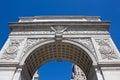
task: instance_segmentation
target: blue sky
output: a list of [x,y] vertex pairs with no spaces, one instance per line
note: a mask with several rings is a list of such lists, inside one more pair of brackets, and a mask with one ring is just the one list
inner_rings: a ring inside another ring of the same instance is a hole
[[[109,30],[112,37],[119,50],[120,50],[120,0],[1,0],[0,3],[0,50],[6,40],[10,31],[8,26],[8,22],[16,22],[18,21],[18,17],[33,16],[40,16],[57,15],[76,15],[76,16],[78,15],[83,16],[81,15],[88,16],[101,16],[101,19],[104,20],[109,20],[112,22]],[[68,73],[67,72],[67,70],[70,74],[71,70],[70,72],[71,63],[67,62],[64,61],[59,63],[55,61],[48,63],[41,67],[41,73],[42,73],[40,76],[41,78],[41,80],[69,80],[69,78],[65,78],[64,76],[65,76],[64,72]],[[51,78],[49,77],[54,77],[56,79]],[[57,71],[57,74],[56,72],[52,72],[55,71]],[[42,71],[43,72],[47,72],[44,74]],[[66,77],[71,75],[69,74]],[[42,76],[44,77],[45,76],[45,78],[42,78]],[[58,68],[59,66],[59,69],[55,69]],[[63,69],[64,68],[65,68],[67,69]],[[53,71],[51,71],[52,69]],[[63,70],[63,72],[61,71]],[[54,75],[55,73],[55,77]],[[61,77],[60,75],[61,73]],[[64,67],[61,67],[62,66]],[[52,75],[53,73],[53,76]]]

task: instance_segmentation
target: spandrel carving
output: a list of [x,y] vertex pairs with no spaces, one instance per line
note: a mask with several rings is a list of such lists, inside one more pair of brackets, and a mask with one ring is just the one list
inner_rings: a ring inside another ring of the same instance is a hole
[[76,39],[70,39],[72,40],[80,43],[90,50],[92,53],[96,53],[95,52],[92,42],[90,38],[80,38]]
[[28,52],[31,48],[40,43],[43,41],[47,40],[45,39],[33,38],[29,39],[27,39],[27,41],[25,45],[24,52],[24,53]]

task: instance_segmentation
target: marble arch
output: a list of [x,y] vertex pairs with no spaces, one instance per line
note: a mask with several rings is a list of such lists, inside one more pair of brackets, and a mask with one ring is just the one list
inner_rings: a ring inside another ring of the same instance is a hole
[[[43,65],[45,63],[49,61],[54,60],[60,61],[65,60],[72,62],[78,65],[83,70],[87,77],[88,77],[90,69],[91,69],[94,63],[94,65],[96,64],[95,57],[92,55],[92,60],[91,57],[90,58],[91,54],[90,51],[85,48],[85,47],[78,44],[77,45],[76,47],[75,42],[70,41],[66,40],[61,41],[63,42],[59,41],[61,42],[57,41],[57,42],[53,40],[54,41],[50,40],[52,41],[48,41],[49,42],[51,43],[48,43],[45,41],[46,44],[45,45],[43,41],[42,44],[37,45],[37,48],[36,46],[32,49],[31,50],[29,53],[29,54],[26,58],[24,62],[23,60],[24,64],[23,71],[24,69],[26,73],[28,68],[28,71],[30,74],[31,79],[33,75],[38,68],[38,67]],[[89,57],[89,53],[90,55]],[[79,47],[80,46],[82,47]]]
[[0,52],[0,80],[31,80],[33,75],[37,69],[37,68],[43,64],[48,61],[55,60],[59,61],[63,60],[67,60],[72,62],[78,65],[82,69],[85,74],[87,78],[87,80],[119,80],[120,78],[120,56],[119,52],[114,43],[109,33],[109,30],[110,22],[102,21],[99,16],[36,16],[32,17],[20,17],[19,21],[17,22],[10,22],[9,24],[11,31],[7,40]]

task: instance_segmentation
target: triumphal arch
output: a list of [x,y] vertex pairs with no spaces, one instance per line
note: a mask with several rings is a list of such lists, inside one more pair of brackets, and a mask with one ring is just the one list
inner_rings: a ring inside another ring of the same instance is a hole
[[[80,68],[84,73],[86,77],[86,80],[120,80],[120,55],[110,35],[108,29],[109,31],[110,22],[102,21],[101,20],[99,16],[36,16],[32,17],[20,17],[19,21],[17,22],[10,22],[9,24],[11,31],[7,40],[5,44],[0,52],[0,80],[32,80],[32,78],[37,69],[45,63],[50,62],[48,61],[55,60],[59,61],[66,60],[72,62],[76,65],[80,67]],[[74,74],[72,80],[74,80],[75,76],[77,76]],[[74,71],[77,71],[76,67]],[[81,80],[79,79],[75,79],[76,80]]]

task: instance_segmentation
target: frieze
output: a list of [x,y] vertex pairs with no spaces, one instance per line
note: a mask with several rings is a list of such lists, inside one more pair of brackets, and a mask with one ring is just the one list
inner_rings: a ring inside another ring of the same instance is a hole
[[9,45],[8,46],[5,50],[1,59],[7,59],[7,60],[11,59],[15,59],[19,50],[19,47],[23,40],[24,39],[10,39]]
[[109,34],[108,31],[67,31],[63,33],[66,34],[84,34],[88,35],[95,34],[93,35],[102,34]]
[[32,39],[27,39],[24,50],[24,53],[28,52],[31,48],[40,43],[46,40],[48,39],[46,39],[34,38],[30,38]]
[[[96,35],[100,34],[103,35],[101,34],[108,35],[109,34],[108,31],[67,31],[69,30],[65,31],[64,30],[63,34],[68,34],[68,35],[73,34],[77,35],[76,34],[80,35],[78,34],[83,35]],[[15,31],[11,32],[11,35],[44,35],[42,34],[46,35],[45,34],[47,35],[54,34],[54,31],[20,31],[14,32]]]
[[110,44],[110,41],[107,39],[97,39],[94,41],[96,41],[99,47],[99,49],[98,47],[99,51],[101,54],[102,59],[112,60],[113,59],[117,59],[118,58],[116,54],[115,53],[114,49],[113,48]]

